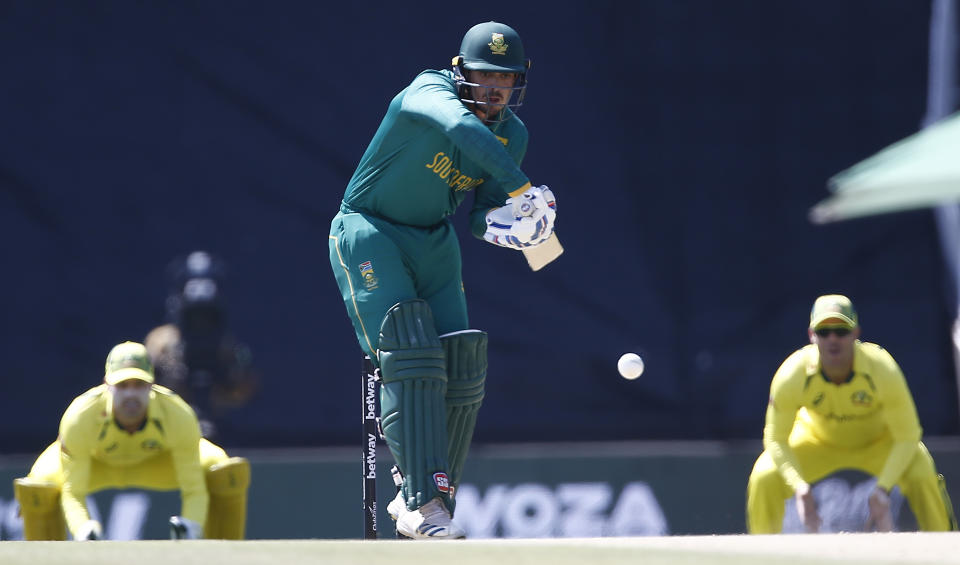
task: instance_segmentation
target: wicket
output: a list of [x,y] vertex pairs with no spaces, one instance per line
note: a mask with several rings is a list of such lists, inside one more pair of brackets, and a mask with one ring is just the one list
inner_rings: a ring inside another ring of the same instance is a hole
[[378,539],[376,480],[377,476],[376,461],[377,442],[380,435],[377,397],[379,390],[379,376],[369,357],[365,355],[362,364],[362,377],[363,389],[362,402],[363,406],[362,417],[363,436],[362,465],[362,482],[364,525],[364,539]]

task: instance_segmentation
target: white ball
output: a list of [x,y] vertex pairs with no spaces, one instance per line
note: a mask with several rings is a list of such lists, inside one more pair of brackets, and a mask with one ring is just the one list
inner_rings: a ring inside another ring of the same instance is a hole
[[619,372],[623,378],[630,380],[635,379],[642,375],[645,368],[644,362],[640,356],[635,353],[625,353],[620,358],[617,365]]

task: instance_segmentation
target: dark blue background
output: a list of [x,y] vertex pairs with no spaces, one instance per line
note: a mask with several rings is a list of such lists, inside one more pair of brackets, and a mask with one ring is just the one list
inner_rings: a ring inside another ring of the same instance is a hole
[[[347,181],[392,96],[423,68],[445,68],[471,24],[495,18],[517,28],[533,63],[523,118],[531,134],[525,169],[534,182],[550,184],[559,198],[558,232],[568,252],[541,273],[530,273],[520,254],[486,245],[460,229],[472,325],[490,332],[489,390],[477,432],[477,441],[609,439],[760,438],[770,377],[783,358],[805,342],[808,310],[815,296],[829,291],[850,294],[860,310],[865,339],[886,345],[905,369],[927,434],[957,433],[957,392],[948,338],[950,303],[932,212],[916,211],[825,226],[810,225],[806,210],[825,196],[826,178],[918,129],[925,107],[929,7],[924,1],[744,1],[554,2],[487,5],[438,2],[341,4],[289,0],[282,2],[12,2],[0,4],[0,235],[3,309],[0,330],[0,452],[37,452],[56,435],[58,419],[69,400],[101,379],[103,358],[116,341],[141,338],[164,318],[165,265],[176,256],[200,247],[221,256],[230,266],[226,292],[233,327],[253,351],[264,382],[255,400],[235,414],[227,446],[313,446],[359,442],[360,355],[327,261],[327,232]],[[627,350],[642,353],[648,365],[644,377],[631,383],[618,377],[615,360]]]

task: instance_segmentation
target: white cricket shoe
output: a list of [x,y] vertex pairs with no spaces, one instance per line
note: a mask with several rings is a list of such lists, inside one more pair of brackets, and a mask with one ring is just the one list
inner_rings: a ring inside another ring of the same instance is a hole
[[[400,515],[409,511],[407,508],[406,503],[403,497],[402,490],[398,490],[396,497],[387,505],[387,510],[390,517],[395,521],[399,518]],[[450,497],[453,498],[454,489],[451,487]]]
[[399,516],[404,513],[408,512],[404,498],[403,498],[402,490],[397,492],[396,496],[387,506],[387,510],[390,516],[394,521],[398,520]]
[[397,532],[403,536],[415,539],[462,539],[466,537],[463,529],[452,521],[450,514],[438,496],[416,510],[400,513],[396,523]]

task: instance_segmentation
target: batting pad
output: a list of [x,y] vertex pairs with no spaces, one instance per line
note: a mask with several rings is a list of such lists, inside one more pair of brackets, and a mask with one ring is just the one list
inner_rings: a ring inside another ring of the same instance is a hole
[[206,481],[209,493],[209,507],[207,520],[204,529],[204,537],[208,539],[219,539],[240,540],[245,538],[245,528],[247,509],[247,492],[250,482],[251,474],[248,460],[241,457],[233,457],[211,466],[206,473]]
[[28,478],[14,479],[14,489],[15,497],[20,506],[20,513],[22,517],[24,539],[30,541],[44,540],[57,541],[66,541],[66,525],[60,501],[60,488],[52,483],[36,481]]
[[447,441],[445,403],[447,380],[444,352],[435,328],[431,310],[423,299],[400,302],[388,311],[381,326],[379,341],[379,357],[382,383],[381,394],[381,427],[388,446],[404,476],[402,491],[408,510],[416,509],[438,496],[450,507],[449,486],[447,475]]
[[448,452],[451,485],[455,486],[459,484],[480,408],[484,395],[484,388],[487,371],[487,351],[488,337],[486,333],[478,330],[466,330],[445,335],[440,338],[445,353],[448,379],[445,399],[446,407],[448,442]]

